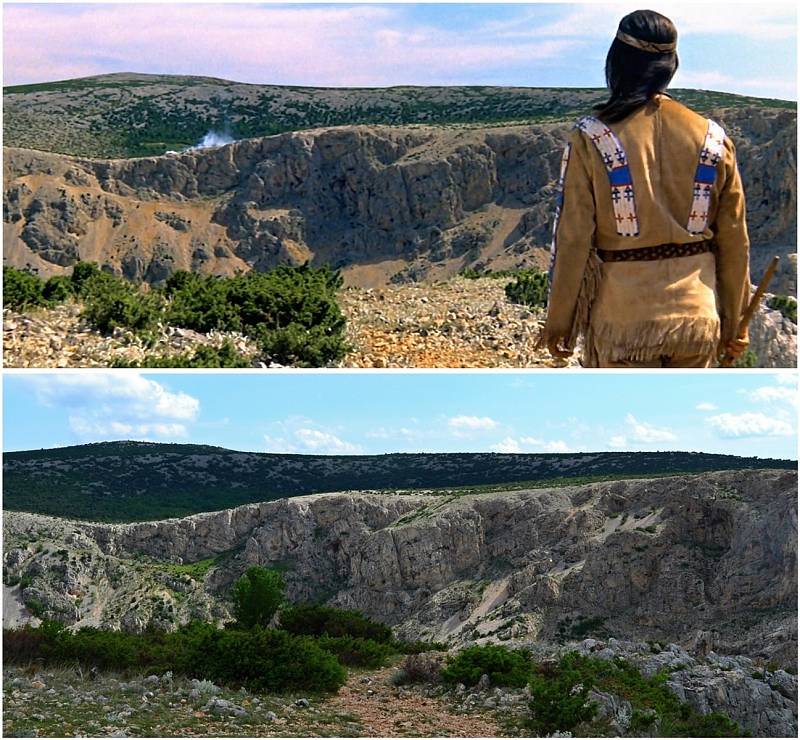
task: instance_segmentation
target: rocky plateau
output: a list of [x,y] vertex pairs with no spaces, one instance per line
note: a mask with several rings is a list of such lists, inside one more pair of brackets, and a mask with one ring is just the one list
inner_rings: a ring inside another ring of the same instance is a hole
[[[496,126],[364,125],[310,129],[239,141],[225,146],[130,159],[98,160],[17,148],[4,149],[4,260],[10,265],[32,268],[45,277],[66,272],[77,259],[96,261],[107,270],[133,280],[157,284],[179,269],[229,276],[238,271],[263,270],[285,262],[327,264],[342,269],[347,284],[370,288],[395,282],[445,279],[465,269],[508,269],[545,265],[561,147],[572,126],[567,122]],[[711,110],[735,141],[747,194],[755,273],[773,251],[787,256],[773,291],[795,293],[796,251],[796,113],[790,109],[746,107]]]
[[[600,657],[624,656],[651,673],[668,665],[674,692],[703,711],[724,711],[758,735],[788,735],[796,731],[797,587],[797,474],[789,470],[747,470],[653,479],[625,480],[561,488],[457,495],[351,493],[314,494],[171,520],[107,525],[9,511],[4,514],[5,579],[4,622],[8,626],[53,616],[75,626],[96,625],[139,631],[150,624],[169,629],[192,618],[222,622],[230,618],[227,592],[247,566],[257,564],[283,569],[292,601],[318,601],[358,610],[392,625],[399,636],[443,641],[453,647],[492,642],[529,647],[542,656],[574,646]],[[608,711],[624,721],[625,707],[611,701]]]

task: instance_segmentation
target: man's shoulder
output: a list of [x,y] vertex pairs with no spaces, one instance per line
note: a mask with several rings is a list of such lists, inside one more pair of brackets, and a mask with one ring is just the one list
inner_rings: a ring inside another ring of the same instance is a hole
[[[680,124],[688,128],[695,128],[704,133],[708,127],[710,119],[696,112],[683,103],[670,96],[665,96],[661,98],[661,105],[662,115],[670,117],[679,120]],[[713,122],[718,126],[718,122]]]

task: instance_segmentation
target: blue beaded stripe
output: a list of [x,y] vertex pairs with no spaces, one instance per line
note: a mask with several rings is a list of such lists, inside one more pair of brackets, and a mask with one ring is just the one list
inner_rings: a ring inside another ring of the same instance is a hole
[[611,200],[618,234],[622,236],[639,236],[639,226],[632,175],[623,146],[611,129],[594,117],[588,116],[577,121],[576,127],[583,131],[598,150],[608,174],[611,193]]
[[612,186],[619,186],[632,185],[632,179],[629,166],[625,165],[611,170],[609,173],[609,179]]
[[698,155],[698,165],[695,173],[692,193],[693,199],[686,230],[693,234],[702,234],[708,225],[711,196],[717,175],[717,164],[722,160],[724,153],[725,132],[718,124],[709,119],[707,123],[707,129],[703,144]]
[[695,178],[695,183],[706,183],[713,184],[716,179],[716,169],[714,166],[703,164],[699,164],[696,171]]

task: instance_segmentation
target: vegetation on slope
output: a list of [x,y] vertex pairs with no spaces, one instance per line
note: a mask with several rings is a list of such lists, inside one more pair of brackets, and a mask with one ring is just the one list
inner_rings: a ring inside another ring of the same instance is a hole
[[[106,334],[120,327],[148,337],[160,325],[170,325],[207,333],[212,330],[242,332],[256,340],[264,359],[282,364],[317,368],[339,359],[347,352],[344,337],[345,320],[338,305],[337,292],[342,282],[340,274],[327,267],[322,268],[282,266],[266,272],[251,272],[226,278],[177,272],[168,279],[164,287],[147,290],[128,281],[101,271],[95,263],[77,262],[70,276],[52,277],[45,282],[35,275],[10,267],[3,269],[3,305],[20,310],[41,306],[51,306],[67,300],[81,300],[84,306],[82,316],[97,330]],[[216,349],[198,349],[192,357],[154,357],[143,363],[150,367],[241,367],[250,364],[228,344]]]
[[717,470],[797,468],[794,461],[684,452],[511,454],[489,453],[450,453],[329,456],[246,453],[199,445],[177,445],[137,442],[111,442],[4,454],[4,508],[63,517],[118,522],[158,519],[235,507],[239,505],[319,492],[354,490],[386,492],[421,490],[447,498],[470,493],[578,484],[602,480],[698,473]]
[[[530,698],[526,713],[505,717],[508,730],[527,737],[551,736],[556,733],[571,733],[576,736],[599,737],[617,735],[607,718],[600,716],[597,702],[590,698],[592,690],[612,695],[630,703],[632,711],[628,736],[687,737],[742,737],[747,735],[740,726],[721,713],[702,714],[689,705],[681,702],[666,686],[670,671],[663,670],[650,677],[643,676],[637,668],[620,656],[611,660],[584,656],[576,652],[568,652],[557,659],[536,662],[528,651],[489,644],[469,647],[449,656],[444,666],[439,669],[439,677],[445,684],[475,687],[488,678],[490,686],[518,688],[527,686]],[[416,677],[416,681],[429,681],[431,677],[430,665]],[[413,676],[402,667],[402,682],[413,682]],[[403,665],[415,666],[416,661],[407,659]]]
[[[395,640],[389,627],[369,619],[357,611],[312,605],[287,606],[284,594],[286,584],[278,571],[252,565],[230,590],[235,620],[221,628],[208,623],[192,622],[171,633],[150,627],[142,634],[86,627],[71,632],[59,621],[46,620],[39,626],[3,631],[4,660],[11,663],[38,661],[53,665],[76,663],[88,669],[137,671],[162,673],[169,671],[186,676],[215,681],[228,686],[245,686],[251,690],[276,692],[297,690],[334,691],[344,683],[346,675],[343,665],[377,668],[385,664],[390,656],[419,650],[420,646]],[[280,629],[268,627],[280,609]],[[441,647],[431,644],[426,649]]]
[[[90,671],[124,671],[184,676],[257,692],[278,694],[289,691],[336,692],[347,680],[346,666],[381,668],[393,654],[418,652],[395,641],[389,628],[356,612],[315,605],[296,606],[282,610],[279,630],[266,626],[284,602],[284,582],[278,573],[254,565],[234,585],[231,593],[238,620],[222,628],[195,621],[171,633],[150,629],[142,634],[86,627],[73,632],[54,620],[3,632],[3,653],[6,664],[77,665]],[[426,671],[402,671],[401,683],[421,681],[473,687],[488,679],[490,686],[518,688],[527,686],[531,697],[526,712],[505,717],[508,726],[541,735],[583,730],[587,736],[608,734],[607,721],[596,719],[598,705],[589,698],[592,688],[612,694],[632,704],[631,733],[672,737],[738,737],[744,734],[738,725],[720,713],[703,714],[678,700],[666,685],[670,673],[663,671],[647,679],[624,659],[605,660],[568,653],[558,660],[535,663],[529,651],[491,645],[469,647],[449,656],[446,662],[407,659],[404,665],[426,662]],[[427,645],[429,651],[443,646]]]
[[[584,114],[607,96],[605,90],[588,88],[412,87],[339,89],[245,84],[199,77],[120,74],[8,87],[4,87],[4,130],[5,144],[83,156],[116,157],[149,156],[194,145],[211,129],[229,132],[235,138],[256,137],[315,127],[355,124],[429,124],[452,125],[568,120]],[[790,101],[758,98],[708,91],[675,89],[672,95],[698,110],[749,105],[788,108],[796,106]]]

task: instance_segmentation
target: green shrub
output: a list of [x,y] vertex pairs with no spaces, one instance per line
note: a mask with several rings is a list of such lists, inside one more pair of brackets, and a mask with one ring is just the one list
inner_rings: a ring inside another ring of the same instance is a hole
[[43,295],[44,283],[39,277],[29,272],[9,266],[3,266],[3,299],[4,307],[17,310],[22,310],[33,307],[46,305],[46,301]]
[[527,305],[533,307],[543,307],[547,306],[548,288],[548,274],[531,269],[519,271],[516,280],[508,284],[505,289],[506,296],[510,302]]
[[586,702],[591,685],[581,684],[576,674],[570,671],[563,671],[553,676],[545,676],[538,673],[532,676],[529,686],[531,697],[528,706],[531,713],[522,725],[541,736],[570,731],[581,723],[591,721],[597,710],[597,705],[593,702]]
[[164,291],[170,300],[165,321],[172,325],[188,328],[200,332],[208,332],[212,330],[229,331],[241,331],[242,325],[237,306],[230,302],[229,295],[231,280],[210,276],[203,276],[186,272],[177,272],[167,280]]
[[570,640],[581,640],[590,635],[597,637],[605,637],[609,635],[608,629],[604,626],[608,618],[599,616],[589,617],[577,616],[579,617],[569,617],[559,621],[557,628],[557,638],[559,643],[563,643]]
[[334,654],[343,665],[370,668],[381,668],[394,651],[390,644],[367,639],[348,636],[336,637],[323,636],[316,639],[317,643],[321,648]]
[[204,332],[214,329],[224,331],[241,331],[255,339],[266,358],[277,363],[317,367],[341,359],[347,351],[343,336],[345,321],[337,302],[337,292],[342,283],[341,275],[327,267],[315,268],[305,265],[298,267],[282,266],[266,272],[252,272],[230,278],[219,278],[180,272],[168,278],[164,291],[169,300],[165,321],[170,324]]
[[392,642],[391,628],[381,623],[371,620],[356,610],[343,610],[320,605],[306,604],[292,606],[282,610],[280,616],[280,627],[290,633],[298,635],[359,638],[382,643]]
[[777,310],[786,318],[796,324],[797,322],[797,300],[791,296],[779,294],[769,299],[767,302],[768,307]]
[[243,331],[257,340],[263,353],[272,361],[303,366],[320,366],[344,357],[346,347],[343,336],[345,321],[337,302],[337,290],[343,285],[340,274],[325,267],[317,269],[304,265],[300,267],[282,266],[265,273],[253,272],[232,279],[229,286],[228,299],[237,308]]
[[101,273],[100,269],[96,263],[79,261],[74,266],[70,278],[72,284],[72,288],[75,295],[83,295],[88,282],[93,277]]
[[666,686],[670,674],[665,670],[648,678],[641,675],[635,667],[619,657],[612,661],[588,657],[572,652],[564,656],[556,663],[549,663],[538,666],[530,684],[531,695],[530,714],[522,722],[523,727],[538,734],[570,731],[581,723],[590,721],[595,709],[585,701],[589,691],[593,688],[622,698],[630,702],[633,710],[631,725],[633,731],[649,730],[656,725],[658,737],[739,737],[745,735],[740,727],[721,714],[702,715],[689,705],[681,702]]
[[133,635],[126,633],[89,627],[85,627],[73,633],[61,632],[51,647],[53,651],[52,659],[64,662],[77,662],[103,670],[110,670],[133,667],[139,664],[139,657],[144,646],[140,635]]
[[50,664],[75,663],[104,670],[162,673],[169,670],[191,677],[206,679],[234,687],[245,686],[254,691],[336,691],[346,680],[346,671],[331,652],[326,651],[311,638],[294,636],[279,630],[269,630],[258,626],[251,629],[219,629],[213,625],[197,622],[182,627],[172,634],[152,629],[139,635],[87,627],[71,633],[58,623],[45,621],[37,628],[26,627],[14,630],[3,630],[4,661],[22,663],[40,660]]
[[84,303],[82,316],[103,333],[109,333],[118,327],[126,328],[136,332],[145,332],[154,328],[161,317],[163,309],[163,298],[158,292],[152,291],[145,293],[129,282],[106,273],[98,272],[87,279],[82,288]]
[[[98,330],[106,334],[120,327],[145,335],[161,323],[200,331],[241,331],[255,340],[265,358],[276,363],[309,367],[323,366],[341,359],[347,350],[344,338],[345,319],[338,305],[337,292],[342,284],[341,275],[327,267],[321,268],[282,266],[266,272],[252,272],[229,279],[178,271],[168,279],[163,290],[144,290],[123,279],[101,271],[95,263],[77,262],[70,277],[57,276],[44,283],[35,275],[9,267],[4,272],[4,300],[7,307],[18,309],[61,302],[74,295],[81,298],[84,304],[82,316]],[[128,365],[120,359],[116,367],[248,367],[250,362],[236,352],[231,344],[218,349],[200,348],[192,355],[150,357],[139,365]]]
[[444,651],[448,648],[447,643],[423,641],[408,641],[400,640],[395,643],[397,651],[405,655],[416,655],[422,653],[433,651]]
[[300,690],[335,691],[344,684],[347,674],[334,655],[326,651],[310,638],[295,636],[281,630],[271,630],[255,627],[247,631],[238,629],[218,630],[209,625],[198,625],[192,630],[178,631],[189,636],[184,643],[185,647],[177,665],[178,670],[186,675],[198,676],[232,686],[244,685],[248,690],[281,692]]
[[251,367],[252,363],[248,358],[238,352],[230,339],[226,339],[218,348],[202,344],[191,354],[182,354],[162,355],[145,357],[142,361],[128,361],[122,358],[115,358],[112,362],[112,367],[165,368],[234,368]]
[[74,286],[69,276],[59,275],[48,278],[43,287],[42,294],[45,301],[51,305],[63,302],[75,296]]
[[738,368],[754,368],[758,366],[759,359],[755,352],[750,349],[746,349],[734,362],[733,367]]
[[258,566],[251,566],[234,585],[232,593],[234,604],[233,612],[238,625],[248,628],[258,625],[265,626],[269,623],[283,602],[286,585],[284,578],[278,571],[268,569]]
[[47,612],[47,608],[42,601],[35,597],[31,597],[25,600],[25,606],[32,615],[40,619],[44,617]]
[[448,659],[446,667],[442,670],[441,677],[444,682],[452,684],[462,683],[468,686],[476,685],[483,674],[487,674],[494,686],[520,687],[525,685],[531,677],[533,668],[530,653],[526,650],[510,650],[500,645],[486,645],[466,648]]

